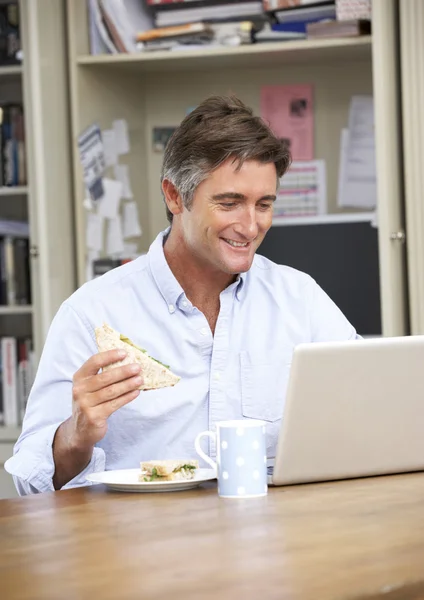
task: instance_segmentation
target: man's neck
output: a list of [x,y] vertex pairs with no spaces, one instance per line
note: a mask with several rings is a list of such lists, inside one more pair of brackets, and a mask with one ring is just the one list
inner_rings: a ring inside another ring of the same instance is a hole
[[197,261],[185,246],[184,242],[175,235],[171,230],[164,244],[164,254],[168,264],[173,274],[183,289],[191,303],[200,309],[206,304],[217,302],[222,291],[236,279],[236,276],[230,275],[211,269]]

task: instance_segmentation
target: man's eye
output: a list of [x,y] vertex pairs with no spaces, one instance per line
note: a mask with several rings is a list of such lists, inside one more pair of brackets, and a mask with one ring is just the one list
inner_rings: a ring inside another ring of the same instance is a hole
[[235,202],[232,202],[228,203],[221,203],[221,206],[225,208],[232,208],[236,206],[236,203]]
[[259,205],[262,211],[263,210],[267,210],[272,208],[272,204],[268,203],[263,203]]

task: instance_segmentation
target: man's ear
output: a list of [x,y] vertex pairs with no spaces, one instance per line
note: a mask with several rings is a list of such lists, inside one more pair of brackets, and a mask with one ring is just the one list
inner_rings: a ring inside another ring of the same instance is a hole
[[162,183],[162,189],[165,199],[168,208],[173,215],[181,214],[183,210],[183,203],[180,195],[178,191],[175,187],[173,183],[166,179],[164,179]]

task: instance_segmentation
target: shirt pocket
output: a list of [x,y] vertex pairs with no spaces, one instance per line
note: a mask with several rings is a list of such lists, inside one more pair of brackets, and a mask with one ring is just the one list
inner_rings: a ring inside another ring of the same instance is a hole
[[246,418],[258,419],[270,422],[278,421],[282,416],[283,409],[287,386],[290,367],[291,353],[277,361],[266,362],[263,357],[253,355],[246,351],[240,352],[241,380],[242,413]]

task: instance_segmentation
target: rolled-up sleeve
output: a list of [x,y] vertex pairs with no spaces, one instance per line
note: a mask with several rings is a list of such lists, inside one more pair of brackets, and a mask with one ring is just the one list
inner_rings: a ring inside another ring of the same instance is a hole
[[[17,490],[20,495],[50,491],[54,490],[52,481],[55,469],[52,447],[58,426],[72,415],[72,381],[75,373],[89,357],[97,351],[94,334],[88,323],[66,302],[60,308],[51,325],[43,351],[35,380],[29,397],[21,434],[14,448],[13,456],[5,464],[5,469],[13,476]],[[76,487],[88,484],[85,477],[90,473],[105,470],[105,455],[103,449],[95,448],[90,462],[84,470],[64,487]]]

